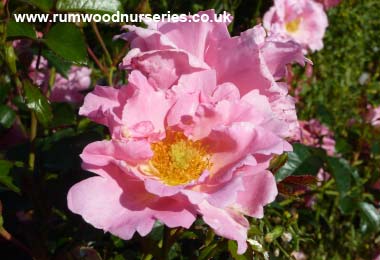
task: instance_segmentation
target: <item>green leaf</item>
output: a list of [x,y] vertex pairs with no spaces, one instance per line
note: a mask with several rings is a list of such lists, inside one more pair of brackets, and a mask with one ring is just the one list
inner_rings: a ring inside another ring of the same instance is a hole
[[275,176],[277,183],[283,180],[287,177],[293,175],[315,175],[323,164],[323,160],[324,154],[321,150],[311,147],[306,146],[296,142],[293,146],[293,152],[288,152],[288,160],[277,172]]
[[42,56],[46,58],[48,60],[49,64],[50,65],[56,69],[56,72],[67,78],[68,71],[70,70],[72,63],[55,54],[55,53],[49,50],[43,50],[42,52]]
[[282,235],[284,231],[284,228],[281,226],[276,226],[271,232],[266,234],[265,236],[265,240],[267,243],[271,243],[276,239]]
[[57,10],[60,11],[69,11],[73,12],[78,11],[82,12],[101,13],[115,13],[118,11],[123,12],[122,6],[119,0],[109,0],[105,1],[91,0],[58,0],[57,3]]
[[311,155],[307,147],[300,144],[294,144],[293,147],[293,152],[288,153],[288,160],[282,168],[280,168],[276,174],[276,181],[279,182],[286,178],[286,177],[290,176],[295,172],[297,168],[301,166],[304,161],[311,156]]
[[163,238],[164,232],[164,226],[161,222],[157,221],[156,221],[152,230],[149,235],[149,236],[152,240],[159,241]]
[[375,154],[380,154],[380,142],[378,141],[376,142],[374,142],[371,147],[371,152]]
[[48,12],[53,6],[54,1],[50,0],[29,0],[28,2],[33,5],[46,12]]
[[0,183],[9,189],[17,193],[20,193],[20,189],[15,185],[13,184],[13,180],[11,174],[10,176],[10,171],[12,167],[13,166],[11,162],[3,160],[0,160]]
[[52,122],[51,127],[58,127],[63,126],[74,125],[76,122],[76,116],[75,112],[73,108],[70,104],[66,103],[53,103],[52,106],[53,114],[53,118]]
[[7,175],[12,167],[12,163],[8,161],[2,160],[0,160],[0,173],[6,175]]
[[346,139],[341,138],[336,140],[336,145],[335,147],[337,152],[341,154],[345,153],[349,153],[353,149],[351,145],[348,143]]
[[10,20],[7,25],[7,37],[27,37],[32,39],[36,39],[36,33],[33,26],[29,23],[25,23],[17,22],[13,20]]
[[89,247],[85,247],[83,246],[79,248],[79,256],[85,256],[85,259],[90,260],[102,260],[102,259],[98,251],[97,251],[93,248]]
[[4,103],[7,99],[8,98],[8,94],[11,88],[11,84],[9,84],[3,83],[0,87],[0,103]]
[[371,204],[366,202],[361,202],[359,203],[359,207],[362,217],[362,219],[366,224],[367,229],[370,229],[367,231],[375,232],[379,230],[380,228],[380,215],[377,211],[375,207]]
[[7,63],[8,67],[13,75],[17,73],[17,68],[16,64],[17,56],[16,56],[14,48],[11,43],[7,43],[6,45],[5,43],[4,49],[5,55],[5,59]]
[[215,254],[216,249],[217,251],[218,244],[216,243],[214,243],[206,247],[200,251],[200,256],[199,254],[198,260],[202,260],[211,259],[212,255]]
[[350,166],[348,162],[341,158],[335,158],[329,157],[327,160],[329,172],[332,174],[336,182],[337,188],[340,194],[343,196],[350,190],[351,186],[351,179],[353,170]]
[[228,250],[230,253],[233,259],[238,260],[247,260],[247,258],[243,255],[241,255],[237,254],[237,249],[238,249],[236,241],[232,240],[229,240],[228,243]]
[[85,45],[84,39],[81,32],[75,25],[66,23],[55,24],[47,34],[45,40],[46,45],[57,54],[63,58],[70,61],[77,63],[85,63],[87,59],[87,53]]
[[357,209],[357,204],[355,200],[350,196],[341,196],[339,199],[339,208],[343,214],[349,214],[353,212]]
[[6,128],[10,128],[13,124],[16,118],[16,114],[12,109],[5,105],[0,105],[0,124]]
[[39,88],[31,84],[31,82],[27,80],[25,80],[24,82],[23,80],[24,92],[27,106],[30,110],[34,111],[38,120],[44,127],[48,126],[52,119],[52,113],[50,105],[46,97],[41,93]]
[[276,173],[280,168],[284,166],[288,159],[288,154],[286,153],[281,154],[283,155],[275,155],[271,161],[270,162],[269,170],[273,173]]

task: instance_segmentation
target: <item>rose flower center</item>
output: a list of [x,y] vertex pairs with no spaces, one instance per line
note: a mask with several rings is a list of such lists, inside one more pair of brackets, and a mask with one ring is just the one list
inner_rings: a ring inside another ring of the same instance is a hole
[[161,179],[165,183],[172,186],[184,184],[199,178],[204,171],[211,168],[210,156],[205,147],[200,141],[195,141],[189,140],[182,132],[168,131],[165,139],[151,145],[154,154],[149,163],[152,168],[151,173]]
[[296,32],[299,28],[299,27],[301,20],[300,18],[297,18],[285,24],[285,27],[288,32],[292,33]]

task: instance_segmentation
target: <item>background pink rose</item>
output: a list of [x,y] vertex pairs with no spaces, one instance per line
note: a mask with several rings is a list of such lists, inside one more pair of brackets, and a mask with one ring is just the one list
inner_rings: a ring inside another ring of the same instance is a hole
[[264,26],[271,34],[284,41],[293,40],[302,45],[306,53],[309,49],[312,52],[319,50],[323,48],[323,39],[328,23],[327,17],[323,9],[323,6],[319,3],[313,1],[315,0],[275,0],[274,5],[264,16],[263,22]]
[[[77,104],[79,104],[83,101],[84,95],[80,92],[86,90],[90,87],[91,81],[91,69],[85,67],[81,67],[73,65],[67,73],[67,78],[58,73],[55,73],[55,80],[51,90],[49,99],[53,102],[67,102]],[[37,56],[35,56],[30,66],[29,71],[29,76],[36,85],[40,86],[42,90],[46,92],[49,86],[50,73],[48,65],[48,61],[43,57],[40,57],[39,65],[37,70]]]

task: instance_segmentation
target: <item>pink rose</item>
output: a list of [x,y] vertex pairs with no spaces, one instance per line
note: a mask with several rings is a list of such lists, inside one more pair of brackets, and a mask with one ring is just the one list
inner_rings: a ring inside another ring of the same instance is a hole
[[[149,234],[156,219],[170,227],[189,227],[198,215],[220,235],[238,241],[238,252],[243,253],[246,249],[248,222],[244,216],[263,217],[263,206],[273,201],[278,193],[274,177],[267,169],[272,156],[292,149],[289,143],[285,141],[297,128],[298,123],[292,98],[287,95],[288,89],[285,83],[277,82],[286,74],[286,64],[296,61],[303,64],[304,60],[301,46],[293,42],[280,42],[268,37],[262,27],[258,26],[235,37],[229,36],[226,23],[175,23],[149,23],[146,29],[133,26],[125,26],[131,31],[119,36],[131,42],[131,50],[124,59],[120,67],[130,71],[128,85],[120,88],[98,87],[86,96],[80,114],[108,127],[112,140],[91,143],[82,152],[83,168],[99,175],[78,183],[70,189],[68,196],[68,207],[94,226],[129,240],[136,231],[141,235]],[[214,11],[200,12],[213,18]]]
[[342,1],[340,0],[317,0],[315,1],[322,3],[320,4],[324,4],[323,5],[326,10],[336,6]]
[[275,0],[274,5],[264,16],[263,22],[266,29],[270,31],[271,34],[276,36],[277,39],[287,40],[291,39],[302,45],[306,53],[309,48],[312,52],[323,48],[323,38],[328,24],[328,20],[322,5],[311,0]]
[[309,121],[299,121],[300,127],[300,131],[292,138],[296,141],[299,141],[306,145],[313,146],[318,148],[322,148],[326,151],[328,155],[333,156],[335,153],[335,144],[334,135],[332,131],[328,129],[329,128],[322,124],[316,119],[312,119]]
[[[48,62],[45,58],[41,56],[39,62],[38,61],[38,57],[34,56],[29,68],[29,76],[31,80],[32,80],[34,84],[40,86],[44,91],[47,90],[49,83],[49,79],[50,75],[48,66]],[[38,69],[37,67],[38,64]]]
[[50,95],[50,100],[53,102],[64,102],[75,103],[77,104],[83,102],[83,94],[79,91],[87,90],[92,82],[90,77],[91,73],[91,69],[84,67],[72,66],[68,73],[68,77],[66,78],[57,73],[56,76],[55,82]]
[[[90,74],[91,76],[91,69],[84,67],[72,66],[68,72],[67,78],[58,73],[55,74],[55,79],[53,87],[52,87],[49,99],[53,102],[67,102],[71,103],[78,104],[82,102],[84,97],[81,91],[86,90],[90,87],[91,81]],[[40,62],[37,70],[37,56],[35,56],[30,66],[29,72],[29,76],[35,84],[41,87],[43,91],[47,91],[49,85],[50,71],[48,67],[48,61],[44,57],[40,57]]]
[[308,258],[306,254],[301,251],[294,251],[294,253],[293,251],[291,255],[294,259],[299,260],[307,260]]
[[[117,36],[131,42],[131,50],[124,59],[120,67],[124,69],[141,71],[152,85],[157,88],[166,89],[177,83],[180,76],[206,70],[215,70],[217,84],[234,84],[238,89],[241,96],[256,88],[262,94],[268,97],[270,104],[278,119],[287,123],[287,127],[282,134],[283,138],[292,136],[298,127],[296,112],[293,98],[288,95],[288,88],[286,84],[277,81],[284,77],[286,72],[286,65],[295,61],[303,64],[305,60],[303,55],[301,46],[292,41],[284,42],[266,36],[266,32],[260,25],[244,32],[240,36],[232,37],[228,33],[227,24],[211,22],[205,23],[180,23],[162,22],[156,23],[150,22],[147,28],[132,26],[124,26],[130,32]],[[215,11],[209,10],[199,14],[213,19]]]
[[292,148],[281,136],[282,129],[286,128],[286,124],[277,118],[267,97],[256,90],[249,91],[241,97],[238,89],[234,83],[218,83],[216,70],[204,70],[181,75],[175,83],[171,83],[171,78],[158,78],[161,83],[154,82],[135,69],[129,76],[128,85],[119,89],[97,86],[93,92],[88,94],[79,113],[109,127],[112,139],[89,144],[82,152],[83,168],[98,175],[74,185],[68,193],[68,206],[74,212],[79,214],[92,225],[125,239],[130,239],[136,231],[143,236],[151,231],[156,219],[169,227],[190,227],[198,215],[219,235],[238,241],[238,252],[243,253],[247,247],[246,241],[249,224],[244,215],[259,218],[263,217],[263,206],[273,201],[277,194],[276,182],[272,173],[266,170],[272,155],[281,153]]
[[371,125],[372,124],[375,127],[379,127],[380,125],[380,106],[373,108],[372,106],[368,106],[369,112],[367,119]]

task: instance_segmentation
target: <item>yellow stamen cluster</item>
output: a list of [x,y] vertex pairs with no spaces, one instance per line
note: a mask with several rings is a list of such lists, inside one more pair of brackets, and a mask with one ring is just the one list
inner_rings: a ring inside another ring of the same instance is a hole
[[293,33],[297,31],[298,31],[301,20],[300,18],[297,18],[285,24],[286,30],[291,33]]
[[169,130],[166,134],[166,138],[160,142],[154,143],[151,146],[154,154],[149,163],[151,167],[151,174],[157,176],[165,183],[172,186],[189,183],[190,181],[198,179],[205,170],[211,168],[210,156],[202,142],[189,140],[182,132],[171,131]]

